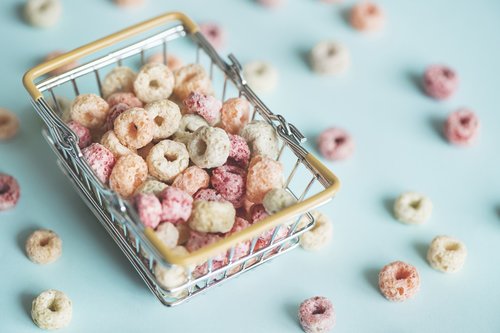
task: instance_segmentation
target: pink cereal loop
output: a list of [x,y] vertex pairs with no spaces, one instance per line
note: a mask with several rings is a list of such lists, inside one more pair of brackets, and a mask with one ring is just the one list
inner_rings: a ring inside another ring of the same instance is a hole
[[350,135],[345,130],[338,128],[333,127],[325,130],[321,133],[317,140],[318,148],[322,156],[327,159],[332,160],[340,160],[348,158],[352,154],[354,150],[354,142]]
[[161,222],[169,222],[175,224],[182,223],[188,220],[191,214],[192,209],[193,199],[190,195],[182,190],[175,187],[169,187],[164,189],[160,195],[161,202],[162,206]]
[[224,199],[232,203],[235,208],[239,208],[243,206],[246,186],[246,174],[245,170],[235,166],[225,165],[224,166],[218,167],[212,170],[212,175],[210,180],[213,187],[217,192],[221,194]]
[[230,151],[228,159],[227,164],[239,166],[239,167],[246,168],[249,162],[251,153],[248,145],[246,141],[242,136],[236,135],[228,134],[230,141]]
[[450,97],[455,93],[458,88],[459,82],[459,78],[457,73],[451,68],[447,66],[443,65],[432,65],[427,67],[424,73],[423,80],[422,84],[425,92],[430,96],[436,99],[441,100],[446,99]]
[[333,306],[330,300],[325,297],[315,296],[304,301],[300,304],[298,315],[299,321],[305,333],[329,332],[335,324],[335,314]]
[[199,115],[205,119],[211,126],[215,125],[219,122],[220,118],[220,112],[222,105],[220,101],[213,96],[209,95],[205,95],[201,93],[195,91],[190,94],[183,102],[183,103],[186,108],[187,113],[194,113]]
[[0,211],[3,211],[14,208],[17,204],[20,197],[20,187],[16,179],[9,175],[0,172]]
[[465,108],[460,109],[451,113],[448,117],[444,125],[444,133],[448,141],[453,144],[463,146],[469,145],[473,143],[476,139],[479,133],[480,125],[479,119],[475,113],[469,109]]
[[400,302],[412,297],[418,292],[420,285],[420,280],[418,272],[415,267],[401,261],[395,261],[383,267],[379,274],[379,288],[383,295],[390,301]]
[[91,145],[83,149],[82,152],[83,157],[86,161],[97,177],[105,185],[108,181],[115,164],[116,160],[112,152],[99,143],[92,143]]
[[160,202],[158,198],[153,194],[144,194],[140,193],[135,196],[134,200],[139,217],[142,223],[147,227],[155,228],[159,225],[160,221],[160,216],[162,212],[162,207]]
[[204,23],[199,25],[200,31],[208,41],[212,44],[215,49],[220,49],[224,47],[226,36],[225,37],[225,32],[218,24],[212,23]]
[[201,189],[194,194],[193,198],[194,200],[215,201],[225,201],[225,200],[215,189],[211,189],[207,188],[205,189]]
[[67,125],[75,134],[78,138],[79,139],[78,144],[79,148],[82,149],[88,146],[92,143],[92,140],[90,130],[77,122],[73,121],[71,121],[67,123]]
[[377,4],[367,1],[354,5],[351,11],[350,16],[350,22],[353,27],[358,30],[363,31],[374,31],[379,30],[384,27],[385,19],[384,14],[381,8]]
[[19,131],[19,120],[17,116],[9,110],[0,107],[0,141],[12,139]]
[[133,93],[129,92],[115,92],[108,97],[107,100],[108,103],[110,108],[117,104],[121,103],[125,104],[129,106],[129,108],[137,107],[142,108],[143,104]]

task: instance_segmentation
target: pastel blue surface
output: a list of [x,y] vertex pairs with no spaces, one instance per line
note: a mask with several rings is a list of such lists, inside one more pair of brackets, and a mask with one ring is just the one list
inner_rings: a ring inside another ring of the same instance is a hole
[[[389,18],[384,33],[372,35],[359,34],[348,26],[345,17],[352,0],[333,6],[310,0],[290,0],[282,10],[269,11],[248,0],[220,0],[150,1],[144,6],[134,10],[119,9],[106,0],[64,1],[64,15],[58,27],[42,31],[32,28],[21,21],[19,8],[24,1],[6,0],[0,2],[0,67],[2,82],[0,105],[18,113],[23,129],[13,141],[0,144],[0,171],[14,175],[22,186],[22,196],[16,210],[0,213],[0,332],[38,332],[29,315],[31,300],[44,289],[55,288],[66,292],[74,302],[74,318],[67,332],[301,332],[296,317],[299,302],[308,297],[321,294],[333,300],[337,315],[336,332],[500,332],[500,267],[498,258],[500,226],[500,114],[498,98],[500,67],[500,0],[458,1],[380,1]],[[281,75],[277,92],[261,96],[274,112],[283,114],[309,137],[308,147],[313,149],[315,137],[322,129],[333,124],[348,129],[356,139],[356,151],[352,159],[339,163],[328,163],[344,183],[336,199],[322,210],[334,220],[334,242],[320,254],[297,250],[174,309],[161,307],[58,169],[53,154],[40,135],[41,124],[31,108],[21,82],[22,73],[53,49],[70,49],[160,13],[180,9],[199,21],[218,21],[228,32],[227,52],[234,52],[243,62],[260,58],[274,63]],[[422,282],[420,294],[403,304],[390,303],[381,296],[376,285],[379,268],[394,260],[404,260],[418,267]],[[333,39],[343,42],[352,52],[352,68],[339,78],[313,76],[303,56],[318,40]],[[464,270],[449,276],[430,269],[424,257],[430,240],[439,234],[450,234],[464,241],[470,251]],[[468,105],[478,113],[482,126],[478,144],[467,149],[447,145],[438,130],[449,111]],[[415,82],[427,64],[446,62],[461,74],[460,89],[451,100],[439,103],[423,95]],[[396,222],[389,211],[396,195],[406,190],[417,190],[431,197],[435,207],[431,221],[425,226],[407,226]],[[48,266],[33,265],[24,254],[24,241],[33,228],[51,228],[61,235],[65,246],[61,260]]]

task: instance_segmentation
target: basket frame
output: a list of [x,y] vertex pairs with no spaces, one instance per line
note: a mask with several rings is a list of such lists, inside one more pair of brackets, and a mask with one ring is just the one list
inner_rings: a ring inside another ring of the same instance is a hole
[[[58,157],[58,165],[66,176],[71,180],[77,191],[140,274],[148,287],[162,303],[169,306],[178,304],[211,287],[238,275],[296,247],[300,234],[312,228],[314,221],[308,211],[313,208],[329,201],[339,189],[340,182],[334,174],[305,149],[300,145],[304,138],[298,129],[287,121],[283,116],[272,113],[267,107],[247,85],[241,72],[241,66],[234,55],[229,55],[229,63],[222,59],[198,30],[196,24],[183,14],[174,12],[165,14],[136,25],[67,53],[50,61],[35,67],[26,73],[23,79],[25,86],[31,97],[33,106],[48,127],[42,132]],[[52,88],[72,81],[76,94],[80,94],[74,79],[94,72],[100,89],[99,69],[120,60],[140,53],[143,61],[145,48],[164,44],[165,54],[167,42],[188,35],[197,45],[197,62],[201,49],[211,58],[211,66],[218,66],[225,74],[224,93],[227,80],[231,81],[237,88],[241,96],[245,96],[254,106],[254,110],[274,127],[283,143],[280,154],[287,145],[298,158],[290,178],[299,164],[305,165],[314,176],[300,199],[303,199],[315,178],[326,188],[322,191],[238,233],[223,240],[194,252],[187,256],[177,256],[162,244],[151,228],[145,228],[135,222],[139,220],[132,206],[99,182],[81,156],[76,135],[64,124],[42,94],[49,91],[53,100],[58,107]],[[54,69],[125,40],[130,37],[173,21],[180,21],[180,24],[114,52],[55,77],[39,81],[40,77]],[[165,288],[160,285],[152,272],[154,264],[161,264],[167,267],[178,265],[185,267],[208,260],[208,273],[198,278],[191,278],[184,284],[175,288]],[[270,244],[261,250],[254,252],[255,242],[249,255],[233,262],[229,259],[229,264],[220,269],[212,269],[212,256],[223,251],[228,251],[239,242],[254,239],[263,232],[275,228]],[[284,239],[275,240],[278,229],[284,222],[296,217],[293,228]],[[299,219],[304,213],[308,214],[310,221],[306,227],[298,231],[293,230],[297,227]],[[135,235],[136,247],[132,246],[127,238],[127,232]],[[146,264],[139,254],[141,250],[151,254]],[[184,289],[188,290],[187,295],[180,297],[171,297]],[[228,274],[229,270],[238,266],[242,269],[232,274]],[[117,226],[124,226],[125,236]],[[247,266],[248,262],[253,259],[259,260]],[[205,287],[200,287],[199,283],[204,283]],[[222,278],[215,278],[222,273]]]

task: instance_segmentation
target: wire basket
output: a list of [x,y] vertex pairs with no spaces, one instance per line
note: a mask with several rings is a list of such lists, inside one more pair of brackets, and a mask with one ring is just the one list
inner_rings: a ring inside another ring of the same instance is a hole
[[[313,227],[315,220],[308,211],[329,201],[339,189],[339,182],[335,175],[300,145],[305,139],[298,129],[279,114],[273,114],[247,85],[241,71],[241,65],[233,55],[229,55],[228,61],[223,60],[199,31],[195,23],[182,13],[175,12],[162,15],[81,47],[33,68],[25,74],[23,81],[35,109],[46,125],[42,133],[58,158],[57,162],[61,170],[70,180],[81,197],[132,264],[148,287],[164,305],[173,306],[239,275],[296,247],[301,234]],[[61,118],[63,106],[59,96],[79,95],[80,91],[101,93],[101,76],[112,67],[126,63],[138,67],[145,63],[145,58],[149,52],[162,52],[165,63],[168,54],[179,40],[186,44],[179,45],[179,52],[189,52],[194,62],[204,65],[217,88],[216,94],[221,100],[242,95],[252,104],[252,119],[264,120],[273,126],[278,134],[280,145],[278,160],[284,165],[286,174],[285,188],[297,199],[297,203],[243,230],[194,252],[180,255],[165,246],[157,237],[152,229],[141,224],[132,204],[120,197],[100,182],[83,159],[78,144],[78,139]],[[155,275],[158,266],[164,270],[176,270],[181,273],[182,281],[174,286],[165,286]],[[47,76],[46,74],[76,60],[86,60],[83,64],[58,76]],[[242,242],[251,242],[248,255],[235,259],[235,247]],[[256,247],[259,237],[265,233],[272,233],[270,240],[262,246]],[[226,257],[222,265],[214,265],[215,259],[222,254]]]

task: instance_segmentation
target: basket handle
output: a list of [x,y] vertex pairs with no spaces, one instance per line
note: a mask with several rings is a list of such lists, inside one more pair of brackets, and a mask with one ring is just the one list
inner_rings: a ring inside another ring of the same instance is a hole
[[41,76],[55,69],[94,53],[98,51],[113,45],[126,39],[162,25],[171,21],[180,21],[184,26],[188,33],[194,33],[198,31],[198,26],[187,16],[180,12],[169,12],[146,21],[137,24],[73,50],[49,61],[36,66],[28,71],[23,78],[23,84],[31,96],[35,101],[41,98],[42,94],[37,88],[34,81]]

